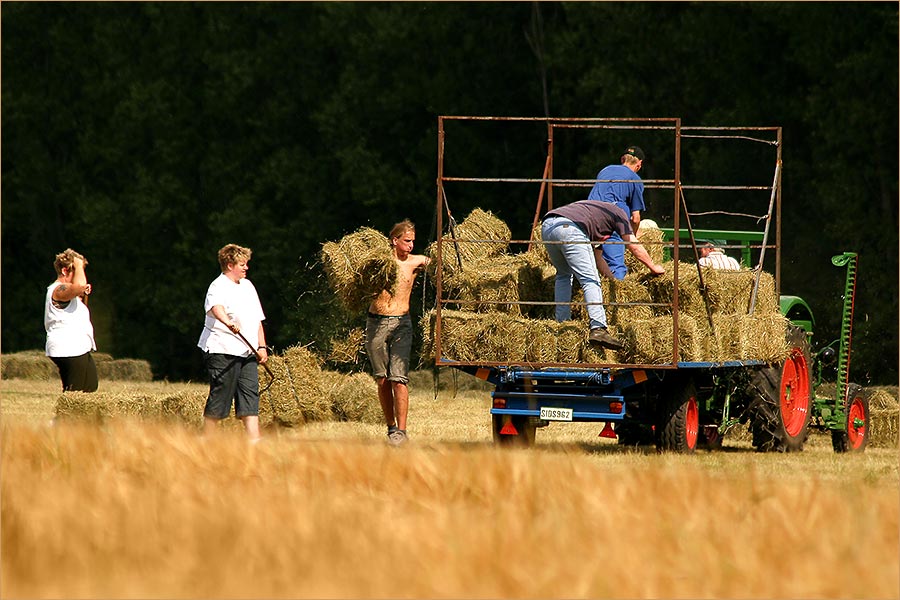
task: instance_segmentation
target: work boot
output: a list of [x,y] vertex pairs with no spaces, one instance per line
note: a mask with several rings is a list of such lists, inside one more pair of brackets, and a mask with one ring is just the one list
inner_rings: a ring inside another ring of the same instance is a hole
[[620,350],[625,346],[620,340],[608,333],[607,328],[595,328],[590,331],[588,339],[589,343],[600,345],[600,346],[614,350]]

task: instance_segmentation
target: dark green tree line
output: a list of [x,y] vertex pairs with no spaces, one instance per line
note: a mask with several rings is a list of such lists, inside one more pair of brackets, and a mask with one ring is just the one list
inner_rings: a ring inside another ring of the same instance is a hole
[[[149,359],[157,375],[181,380],[201,374],[194,346],[201,325],[203,293],[217,273],[215,250],[231,241],[254,248],[250,275],[261,292],[271,341],[278,347],[315,340],[321,346],[339,323],[352,323],[333,306],[315,261],[319,247],[365,224],[383,230],[406,216],[419,223],[418,249],[425,248],[434,219],[437,115],[445,115],[678,117],[693,125],[782,125],[785,132],[783,288],[811,299],[824,337],[837,336],[840,275],[821,277],[830,255],[848,249],[861,252],[854,367],[860,382],[897,382],[897,5],[886,3],[9,3],[2,4],[2,351],[43,347],[40,304],[52,276],[52,255],[70,245],[86,254],[95,291],[90,301],[102,351]],[[460,133],[451,167],[462,173],[538,176],[544,162],[540,126],[511,133],[499,129],[479,138]],[[518,205],[490,187],[453,197],[457,218],[476,206],[491,208],[518,225],[531,222],[534,200]],[[740,168],[685,148],[686,177],[740,177]],[[586,146],[571,162],[572,176],[589,177],[610,157]]]

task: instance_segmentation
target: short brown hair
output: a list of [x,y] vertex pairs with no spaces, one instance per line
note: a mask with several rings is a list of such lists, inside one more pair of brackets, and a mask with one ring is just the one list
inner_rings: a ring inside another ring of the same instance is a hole
[[223,273],[228,270],[228,264],[236,264],[242,260],[249,261],[252,254],[252,250],[235,244],[227,244],[219,250],[217,256],[220,267]]
[[81,258],[85,267],[89,262],[79,253],[68,247],[66,250],[56,255],[54,262],[54,267],[58,276],[62,274],[62,270],[63,268],[71,270],[73,267],[75,258]]
[[390,232],[390,239],[395,239],[399,237],[408,231],[415,231],[415,226],[412,221],[408,219],[404,219],[393,226]]

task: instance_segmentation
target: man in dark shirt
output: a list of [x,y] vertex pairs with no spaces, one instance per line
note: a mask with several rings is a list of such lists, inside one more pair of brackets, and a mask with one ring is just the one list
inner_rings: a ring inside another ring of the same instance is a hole
[[545,215],[542,226],[542,241],[549,242],[546,247],[551,261],[557,271],[555,282],[554,299],[556,303],[555,316],[557,321],[571,320],[571,302],[573,276],[577,278],[583,290],[590,323],[589,342],[613,349],[622,349],[623,343],[608,332],[597,266],[591,243],[602,242],[615,233],[628,243],[627,249],[655,275],[665,273],[664,267],[655,263],[633,233],[628,217],[622,209],[611,203],[582,200],[551,210]]

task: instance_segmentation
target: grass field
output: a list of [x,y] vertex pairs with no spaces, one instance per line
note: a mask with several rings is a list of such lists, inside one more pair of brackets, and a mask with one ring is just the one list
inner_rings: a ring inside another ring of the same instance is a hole
[[[814,435],[802,454],[756,454],[746,442],[726,440],[724,451],[687,456],[658,454],[651,449],[626,450],[598,436],[598,425],[556,425],[540,430],[534,450],[501,450],[492,446],[486,393],[472,390],[435,393],[420,381],[412,388],[408,447],[388,448],[381,425],[329,422],[269,432],[263,443],[250,447],[235,427],[207,439],[184,427],[116,419],[103,426],[50,425],[59,382],[0,381],[2,465],[0,483],[0,593],[1,597],[110,598],[843,598],[899,598],[900,592],[900,473],[897,450],[871,448],[861,455],[835,455],[827,436]],[[197,384],[103,382],[103,391],[205,389]]]

